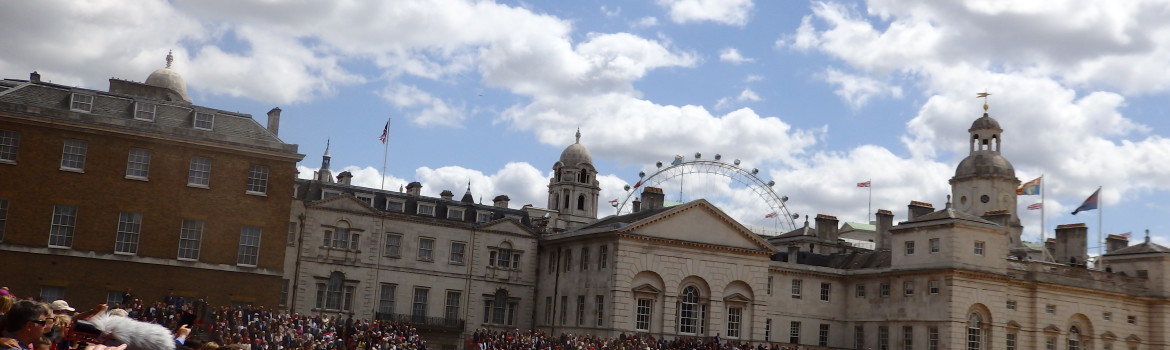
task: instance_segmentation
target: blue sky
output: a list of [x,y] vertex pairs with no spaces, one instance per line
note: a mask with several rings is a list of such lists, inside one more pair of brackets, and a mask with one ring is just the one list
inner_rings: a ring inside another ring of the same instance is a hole
[[[842,221],[866,221],[868,193],[854,184],[873,179],[873,208],[891,209],[901,221],[911,199],[944,205],[955,166],[966,154],[967,127],[983,112],[975,92],[990,91],[990,112],[1005,127],[1003,150],[1023,182],[1045,174],[1047,227],[1084,221],[1096,233],[1101,212],[1106,234],[1150,230],[1157,242],[1168,242],[1170,225],[1158,219],[1170,214],[1170,144],[1165,117],[1170,110],[1170,4],[1163,1],[1099,2],[939,1],[917,0],[827,1],[675,0],[637,1],[370,1],[305,3],[286,1],[12,1],[0,4],[0,29],[19,34],[1,37],[0,76],[25,79],[34,69],[53,82],[106,90],[110,76],[139,81],[161,66],[170,49],[196,104],[253,114],[262,124],[269,108],[282,107],[281,139],[300,145],[304,178],[317,168],[327,139],[332,139],[333,171],[353,170],[356,182],[377,187],[382,178],[383,145],[376,140],[388,116],[392,121],[386,187],[420,180],[429,196],[447,188],[459,193],[470,179],[475,196],[510,195],[513,205],[545,206],[549,170],[579,127],[601,173],[602,199],[625,198],[622,185],[636,183],[638,171],[654,172],[654,163],[697,152],[741,160],[787,197],[792,213],[837,215]],[[769,226],[760,198],[722,178],[697,176],[684,180],[682,199],[707,198],[747,224]],[[1019,204],[1026,240],[1038,240],[1040,212],[1022,210],[1040,198],[1020,197]],[[1099,186],[1103,186],[1103,210],[1068,215]],[[678,200],[678,190],[668,190],[668,200]]]

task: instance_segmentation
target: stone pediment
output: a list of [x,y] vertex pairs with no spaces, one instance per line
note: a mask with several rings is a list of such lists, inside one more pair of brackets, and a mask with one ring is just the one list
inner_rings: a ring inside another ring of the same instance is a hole
[[636,221],[618,230],[618,232],[667,239],[753,250],[764,250],[776,252],[776,248],[705,200],[699,199]]
[[1100,338],[1108,340],[1116,340],[1117,336],[1113,333],[1109,331],[1106,331],[1100,335]]
[[1018,323],[1014,321],[1009,321],[1006,325],[1006,327],[1010,328],[1019,329],[1023,327]]
[[1142,340],[1140,337],[1130,334],[1125,340],[1128,342],[1140,343]]
[[739,293],[734,293],[732,294],[724,297],[724,301],[727,302],[741,302],[745,303],[753,301],[751,299]]
[[631,290],[635,293],[641,293],[658,294],[662,292],[661,290],[649,284],[643,284],[636,287]]
[[531,235],[535,235],[536,233],[515,220],[510,218],[503,218],[480,224],[479,228],[483,230],[488,230],[499,231],[518,234]]
[[1061,329],[1055,325],[1051,324],[1044,328],[1043,329],[1044,332],[1055,333],[1060,333]]
[[372,215],[377,215],[378,211],[365,203],[348,194],[343,194],[336,197],[325,200],[312,202],[308,207],[319,209],[328,209],[351,212],[355,212]]

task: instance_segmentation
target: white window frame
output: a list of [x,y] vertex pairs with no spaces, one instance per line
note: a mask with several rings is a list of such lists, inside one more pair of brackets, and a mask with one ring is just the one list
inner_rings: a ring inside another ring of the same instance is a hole
[[915,286],[913,281],[905,281],[904,280],[903,285],[904,296],[913,296],[915,292]]
[[[436,208],[436,204],[433,203],[417,202],[416,214],[420,215],[431,216],[435,216]],[[427,208],[426,212],[424,212],[424,208]]]
[[63,142],[62,156],[60,166],[60,170],[78,172],[84,173],[88,142],[83,140],[67,139]]
[[820,286],[820,301],[828,302],[831,298],[831,283],[822,282]]
[[338,197],[340,197],[342,193],[341,191],[324,189],[326,190],[322,190],[321,200],[326,200]]
[[192,127],[196,129],[203,130],[213,130],[214,125],[215,113],[195,111],[192,122]]
[[929,250],[930,254],[939,253],[941,249],[941,242],[940,238],[932,238],[928,240],[930,252]]
[[928,293],[931,294],[939,294],[941,287],[940,289],[941,284],[939,280],[931,280],[929,281],[928,282]]
[[435,238],[429,237],[421,237],[418,239],[417,260],[424,261],[434,261],[434,248]]
[[82,112],[91,113],[96,99],[94,95],[79,93],[71,93],[70,108],[73,111],[77,111]]
[[127,163],[125,177],[126,179],[141,180],[145,181],[149,179],[150,168],[152,153],[150,149],[134,148],[130,148],[127,154]]
[[201,188],[209,188],[212,162],[211,158],[203,157],[192,157],[189,162],[187,186]]
[[802,280],[798,279],[793,279],[791,283],[791,297],[794,299],[802,299]]
[[379,291],[378,310],[379,313],[388,314],[393,314],[395,307],[395,294],[397,285],[392,283],[381,283]]
[[416,286],[414,289],[414,294],[412,299],[411,318],[425,318],[427,315],[427,307],[429,296],[429,287],[424,287]]
[[259,249],[262,235],[262,228],[254,226],[242,226],[240,234],[239,248],[237,256],[237,266],[254,267],[258,264]]
[[914,255],[915,251],[915,241],[911,240],[907,241],[905,241],[904,244],[905,255]]
[[78,210],[77,206],[65,205],[54,205],[48,246],[51,248],[70,248],[73,240]]
[[135,255],[137,252],[142,225],[142,214],[129,212],[120,212],[119,217],[116,238],[114,253],[119,254]]
[[0,163],[9,164],[16,164],[19,149],[20,133],[12,130],[0,130]]
[[269,168],[266,166],[254,164],[249,166],[247,181],[246,194],[255,195],[266,196],[268,182]]
[[859,284],[855,286],[855,297],[860,298],[865,298],[866,296],[866,286],[863,284]]
[[635,330],[640,331],[649,331],[652,323],[652,316],[654,305],[654,299],[648,298],[638,298],[636,302],[635,319]]
[[602,327],[604,324],[604,295],[595,295],[595,312],[596,316],[595,325],[597,327]]
[[451,241],[451,251],[449,259],[449,263],[459,265],[465,264],[466,254],[466,249],[467,243],[459,241]]
[[383,247],[383,257],[400,258],[401,256],[401,251],[403,235],[396,233],[386,233],[386,241]]
[[985,249],[986,245],[984,241],[975,241],[974,243],[974,247],[973,252],[975,255],[982,256],[985,254]]
[[465,214],[466,210],[464,208],[452,207],[447,207],[447,213],[446,218],[453,220],[462,220],[465,218]]
[[374,198],[373,196],[369,194],[358,193],[354,195],[358,200],[363,202],[372,207],[373,205]]
[[[405,201],[400,199],[387,198],[384,210],[391,212],[397,212],[401,213],[404,212],[405,206]],[[391,206],[393,204],[397,205],[397,208],[392,209]]]
[[484,210],[482,210],[477,212],[476,221],[478,223],[485,223],[491,221],[493,214],[492,212]]
[[731,306],[733,307],[728,307],[727,312],[728,317],[727,322],[726,336],[729,338],[740,338],[743,308],[738,306]]
[[134,119],[144,121],[154,122],[156,120],[157,110],[157,105],[152,103],[137,101],[135,103],[135,110]]
[[201,244],[201,237],[204,223],[202,220],[184,219],[182,223],[179,240],[177,259],[185,261],[198,261],[199,255]]

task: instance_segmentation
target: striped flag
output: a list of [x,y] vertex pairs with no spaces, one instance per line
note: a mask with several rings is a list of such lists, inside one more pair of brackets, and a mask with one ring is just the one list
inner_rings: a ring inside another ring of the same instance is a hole
[[765,218],[773,218],[778,216],[779,215],[775,212],[773,212],[766,215],[765,214]]
[[1027,208],[1027,210],[1036,210],[1041,209],[1043,208],[1042,203],[1034,203],[1036,204],[1029,205]]
[[871,187],[871,181],[867,181],[865,182],[857,183],[857,187]]
[[389,124],[388,120],[385,125],[382,133],[379,137],[379,139],[382,143],[386,143],[388,139]]

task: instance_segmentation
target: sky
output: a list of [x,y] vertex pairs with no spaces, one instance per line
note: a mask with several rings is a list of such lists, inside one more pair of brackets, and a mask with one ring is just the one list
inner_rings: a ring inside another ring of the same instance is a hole
[[[901,222],[912,199],[944,207],[956,164],[967,155],[967,128],[983,111],[977,92],[989,92],[989,113],[1003,125],[1002,149],[1022,182],[1044,175],[1044,220],[1048,238],[1056,225],[1084,222],[1092,233],[1131,233],[1138,242],[1148,228],[1155,243],[1170,242],[1170,190],[1170,19],[1170,1],[861,0],[857,1],[648,0],[644,1],[513,1],[411,0],[381,1],[102,0],[88,1],[47,0],[0,2],[1,78],[27,79],[32,70],[55,83],[105,90],[111,77],[140,81],[162,66],[169,49],[196,105],[252,114],[263,125],[272,106],[283,109],[279,138],[301,147],[300,177],[311,177],[329,140],[333,172],[351,171],[358,185],[391,189],[419,180],[426,195],[470,189],[477,199],[508,195],[513,205],[547,206],[547,186],[553,165],[578,130],[600,173],[602,215],[614,214],[606,200],[626,200],[641,171],[654,178],[658,161],[669,163],[675,156],[738,159],[742,169],[758,169],[757,178],[776,183],[766,193],[721,174],[690,173],[662,183],[669,202],[705,198],[745,224],[779,230],[781,222],[767,218],[770,193],[787,197],[788,211],[800,215],[832,214],[844,222],[865,222],[876,209],[890,209]],[[1023,209],[1041,196],[1020,196],[1018,204],[1026,241],[1040,240],[1042,211]],[[1070,215],[1097,187],[1101,187],[1101,209]],[[389,143],[377,139],[389,119]]]

